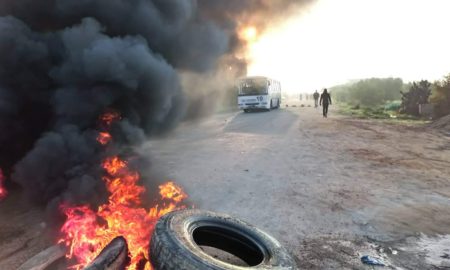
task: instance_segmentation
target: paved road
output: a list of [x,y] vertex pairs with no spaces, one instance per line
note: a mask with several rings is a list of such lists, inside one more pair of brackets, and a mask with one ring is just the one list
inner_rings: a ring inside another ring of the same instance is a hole
[[[426,264],[410,269],[424,269],[433,267],[415,252],[391,258],[369,243],[362,240],[368,237],[381,245],[389,245],[401,248],[402,244],[419,248],[417,233],[446,235],[450,233],[450,191],[449,187],[450,163],[450,139],[441,134],[419,127],[345,118],[337,115],[333,108],[328,119],[321,118],[320,110],[309,107],[290,107],[268,112],[218,114],[205,120],[183,124],[168,138],[154,140],[142,151],[150,154],[154,164],[152,169],[158,176],[174,180],[184,187],[195,207],[232,214],[250,222],[269,232],[290,248],[301,261],[303,267],[314,269],[351,268],[361,267],[358,251],[383,256],[393,264],[414,265],[422,261]],[[339,251],[331,255],[327,246]],[[447,262],[443,259],[436,264]]]

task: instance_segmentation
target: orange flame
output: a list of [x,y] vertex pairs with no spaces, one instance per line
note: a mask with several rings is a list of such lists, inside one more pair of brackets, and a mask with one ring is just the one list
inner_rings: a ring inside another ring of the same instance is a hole
[[164,185],[159,186],[160,190],[160,194],[162,198],[172,200],[177,203],[181,202],[182,201],[187,198],[187,196],[180,187],[176,186],[173,182],[169,182]]
[[258,35],[258,31],[256,27],[252,26],[247,26],[239,31],[239,33],[238,33],[241,39],[246,41],[247,42],[253,42],[257,39]]
[[100,132],[98,136],[97,137],[97,141],[102,145],[107,145],[112,139],[112,135],[107,132]]
[[[140,196],[145,192],[145,188],[136,184],[139,180],[139,174],[128,167],[127,162],[117,157],[111,157],[104,160],[103,167],[107,173],[104,180],[110,194],[108,203],[99,206],[96,212],[86,206],[72,207],[60,206],[66,216],[67,220],[61,229],[63,236],[59,241],[69,246],[68,258],[76,258],[78,264],[71,268],[80,269],[90,263],[112,239],[118,236],[123,236],[128,241],[131,260],[128,270],[134,270],[141,259],[147,254],[150,237],[156,223],[161,216],[173,210],[184,208],[178,204],[188,196],[180,188],[171,182],[159,186],[161,199],[169,200],[169,204],[156,205],[148,210],[142,207]],[[150,269],[149,263],[145,269]]]
[[100,116],[100,120],[106,127],[110,127],[112,124],[112,123],[117,121],[121,119],[121,117],[119,113],[115,111],[110,111],[105,113]]
[[0,201],[6,198],[6,197],[8,193],[5,187],[4,186],[4,180],[5,180],[2,169],[0,167]]
[[[131,259],[128,270],[135,270],[144,257],[148,262],[147,253],[151,234],[158,219],[163,215],[174,210],[186,207],[180,204],[187,196],[180,187],[171,182],[159,186],[161,199],[161,203],[147,209],[142,206],[141,196],[146,191],[145,187],[139,185],[140,175],[128,166],[128,162],[115,155],[105,159],[102,164],[105,173],[103,180],[109,193],[108,202],[99,206],[95,211],[86,205],[76,206],[61,205],[60,208],[67,218],[61,229],[62,237],[57,241],[69,247],[66,257],[70,259],[74,258],[77,263],[70,268],[78,270],[92,262],[105,246],[117,236],[123,236],[127,241]],[[120,114],[113,112],[107,112],[100,117],[102,124],[108,127],[115,121],[120,120]],[[107,144],[112,138],[110,134],[102,131],[97,139],[102,145]],[[145,269],[150,270],[152,266],[147,262]]]

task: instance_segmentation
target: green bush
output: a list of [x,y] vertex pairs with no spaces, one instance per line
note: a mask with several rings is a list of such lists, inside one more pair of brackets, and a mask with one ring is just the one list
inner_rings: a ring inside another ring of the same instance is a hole
[[426,80],[422,80],[418,82],[413,82],[409,88],[409,92],[401,92],[402,96],[402,101],[400,111],[401,113],[405,113],[410,115],[419,116],[419,104],[428,104],[431,93],[431,84]]
[[389,101],[401,99],[400,93],[405,87],[402,80],[399,78],[372,78],[370,79],[366,79],[343,85],[337,86],[331,88],[334,98],[338,101],[353,104],[358,104],[362,106],[380,106]]
[[386,102],[386,104],[384,106],[384,110],[389,111],[398,111],[400,109],[401,105],[401,101],[399,100],[395,101],[390,101]]
[[383,106],[371,107],[362,107],[358,105],[354,106],[347,104],[342,104],[338,107],[340,107],[340,111],[342,114],[349,115],[359,118],[364,118],[383,119],[387,119],[391,118],[391,114],[385,110]]
[[450,74],[448,74],[442,81],[438,81],[433,84],[432,89],[432,94],[430,99],[431,103],[433,103],[435,107],[434,111],[435,113],[435,117],[441,117],[450,114]]

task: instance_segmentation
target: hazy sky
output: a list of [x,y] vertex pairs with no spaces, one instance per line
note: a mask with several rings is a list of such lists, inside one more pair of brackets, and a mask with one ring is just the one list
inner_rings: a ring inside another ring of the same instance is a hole
[[249,75],[264,75],[276,78],[282,82],[286,91],[301,91],[308,92],[346,82],[353,79],[373,77],[400,77],[407,81],[424,79],[433,80],[440,79],[450,72],[450,0],[319,0],[316,6],[283,24],[264,33],[251,45],[249,55],[252,60],[249,69]]

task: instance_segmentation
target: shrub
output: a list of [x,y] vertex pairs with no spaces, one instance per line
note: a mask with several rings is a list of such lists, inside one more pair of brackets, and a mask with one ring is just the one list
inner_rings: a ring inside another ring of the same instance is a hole
[[435,117],[441,117],[450,114],[450,74],[448,74],[442,81],[438,81],[433,84],[432,94],[430,100],[434,105],[434,106]]
[[408,92],[401,92],[402,96],[402,101],[401,105],[400,112],[416,116],[419,116],[419,104],[429,104],[429,98],[431,94],[431,84],[427,80],[423,80],[419,82],[413,82]]
[[401,106],[401,101],[399,100],[395,101],[390,101],[386,102],[385,106],[384,104],[384,109],[387,111],[396,111],[400,110]]
[[334,97],[339,101],[354,104],[359,104],[362,106],[379,106],[388,101],[400,99],[400,91],[402,91],[404,87],[403,81],[399,78],[372,78],[370,79],[360,80],[356,82],[338,86],[330,88],[334,92]]

